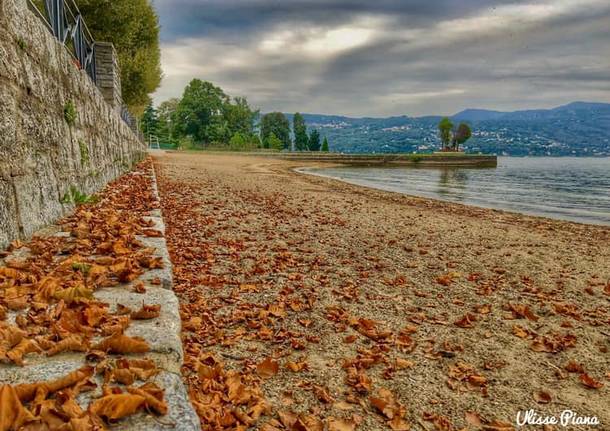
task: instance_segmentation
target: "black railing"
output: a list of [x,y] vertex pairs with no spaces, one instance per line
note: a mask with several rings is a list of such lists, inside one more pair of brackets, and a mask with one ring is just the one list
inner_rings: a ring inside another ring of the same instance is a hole
[[95,61],[95,41],[85,23],[79,10],[73,0],[29,0],[30,5],[47,26],[52,33],[68,50],[72,55],[77,66],[81,69],[85,70],[94,83],[97,83]]

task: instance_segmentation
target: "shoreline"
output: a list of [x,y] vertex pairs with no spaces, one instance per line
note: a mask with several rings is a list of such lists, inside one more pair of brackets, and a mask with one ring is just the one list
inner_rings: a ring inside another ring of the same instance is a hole
[[[572,223],[580,225],[600,227],[610,229],[610,223],[599,222],[595,223],[569,219],[558,216],[554,217],[541,213],[520,211],[516,209],[506,208],[499,208],[471,203],[458,202],[434,196],[419,195],[417,194],[391,190],[360,183],[314,171],[312,170],[319,169],[341,167],[350,167],[349,165],[341,164],[325,164],[315,165],[310,165],[291,168],[296,174],[307,175],[333,180],[359,187],[367,189],[386,192],[414,198],[428,199],[445,203],[505,213],[510,215],[532,217],[553,221]],[[431,166],[422,166],[421,169],[434,168]],[[410,169],[417,169],[417,167],[413,167]],[[478,168],[469,168],[473,170]]]
[[[292,171],[304,163],[232,155],[174,154],[157,155],[155,162],[177,294],[181,303],[185,357],[183,377],[190,386],[191,398],[206,428],[224,412],[205,407],[205,400],[214,393],[231,394],[220,379],[213,392],[208,392],[196,365],[202,361],[237,374],[243,383],[270,407],[260,418],[242,418],[258,429],[289,414],[316,422],[353,421],[356,430],[387,430],[388,422],[371,400],[385,390],[399,408],[401,418],[412,425],[435,421],[451,423],[456,430],[468,426],[473,414],[485,425],[498,421],[514,425],[517,413],[535,409],[540,415],[552,416],[568,407],[582,416],[596,416],[605,428],[609,425],[610,376],[607,363],[610,287],[609,249],[610,229],[474,207],[378,190]],[[585,374],[604,386],[589,388]],[[541,393],[550,394],[550,402],[539,403]],[[574,361],[582,372],[572,373]]]

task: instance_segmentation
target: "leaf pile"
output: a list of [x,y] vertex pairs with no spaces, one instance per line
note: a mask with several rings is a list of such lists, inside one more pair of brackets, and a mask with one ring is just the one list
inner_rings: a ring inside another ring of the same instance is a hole
[[[36,237],[26,244],[16,241],[2,255],[5,264],[0,267],[0,362],[22,366],[27,365],[27,357],[33,354],[52,356],[67,352],[87,352],[89,359],[106,364],[108,354],[146,353],[150,348],[145,340],[124,335],[132,319],[149,319],[158,317],[161,305],[143,304],[141,309],[125,314],[125,306],[111,312],[108,304],[95,300],[94,293],[97,289],[121,286],[135,280],[147,270],[162,267],[162,261],[154,255],[154,249],[145,248],[136,235],[156,236],[157,232],[145,217],[157,204],[152,194],[150,161],[145,161],[133,172],[122,177],[108,186],[94,203],[80,206],[59,224],[65,234],[49,237]],[[139,387],[131,386],[138,380],[145,381],[158,372],[152,363],[133,364],[124,360],[109,371],[105,365],[104,397],[94,401],[86,412],[81,411],[75,400],[79,392],[96,387],[90,379],[94,369],[84,368],[58,381],[3,387],[0,407],[14,412],[13,417],[3,411],[0,430],[17,429],[22,424],[45,423],[49,429],[84,430],[102,429],[100,418],[114,420],[139,410],[154,411],[164,415],[163,390],[148,382]],[[108,385],[113,381],[127,386],[126,391]]]

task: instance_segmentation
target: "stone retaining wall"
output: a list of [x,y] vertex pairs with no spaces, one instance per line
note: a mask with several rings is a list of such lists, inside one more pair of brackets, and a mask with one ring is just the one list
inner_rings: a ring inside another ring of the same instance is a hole
[[[145,155],[145,147],[122,120],[116,111],[105,102],[101,93],[84,71],[79,70],[69,52],[54,37],[39,18],[28,9],[27,0],[0,0],[0,249],[13,240],[29,238],[36,231],[69,212],[73,206],[64,199],[72,187],[84,194],[91,194],[128,170]],[[72,125],[66,120],[65,108],[74,105],[76,117]]]
[[[133,337],[142,337],[150,347],[150,351],[145,354],[122,355],[128,358],[147,358],[153,360],[160,371],[151,381],[164,389],[164,398],[169,408],[167,415],[157,418],[153,415],[142,412],[128,417],[108,429],[118,431],[165,431],[169,430],[192,431],[201,431],[200,421],[190,402],[189,397],[181,376],[181,367],[183,363],[183,351],[181,339],[181,319],[179,309],[179,302],[173,291],[172,267],[165,238],[165,228],[160,209],[155,209],[146,218],[153,222],[151,228],[159,231],[164,235],[160,237],[136,236],[145,248],[155,248],[154,255],[163,259],[163,268],[147,271],[137,279],[122,287],[114,287],[98,289],[94,293],[95,300],[108,304],[110,310],[115,312],[119,304],[137,310],[144,304],[161,304],[161,312],[158,318],[148,320],[132,320],[124,334]],[[82,367],[85,362],[85,352],[66,352],[55,356],[29,355],[24,366],[0,364],[0,383],[15,385],[58,379]],[[97,376],[98,389],[92,393],[86,394],[80,401],[83,408],[90,402],[90,398],[100,396],[101,378]],[[41,235],[53,234],[60,237],[69,237],[69,232],[62,231],[56,226],[51,226]],[[28,255],[30,251],[26,248],[15,251],[5,259],[10,260]],[[135,293],[131,286],[142,281],[146,290],[145,294]],[[152,186],[155,199],[159,200],[154,173],[152,170]],[[12,311],[6,319],[13,324],[16,314]],[[5,262],[0,258],[0,267]],[[137,172],[128,175],[142,175]]]

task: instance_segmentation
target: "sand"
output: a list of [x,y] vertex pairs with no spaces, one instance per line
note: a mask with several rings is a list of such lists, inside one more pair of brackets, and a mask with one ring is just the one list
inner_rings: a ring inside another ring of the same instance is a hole
[[[188,365],[204,350],[221,357],[228,368],[246,372],[271,355],[282,365],[278,374],[261,381],[262,390],[272,409],[259,424],[283,411],[310,412],[321,419],[332,417],[354,421],[361,430],[389,429],[388,419],[371,405],[369,398],[383,388],[389,390],[405,409],[404,417],[413,429],[476,429],[497,419],[514,425],[517,412],[533,409],[542,416],[557,416],[569,408],[581,416],[597,417],[602,424],[594,429],[610,429],[610,228],[557,221],[379,191],[291,171],[304,165],[279,160],[199,153],[168,153],[154,157],[170,250],[175,265],[176,291],[182,302]],[[259,321],[249,326],[243,310],[269,310],[269,304],[279,304],[286,311],[264,318],[273,336],[261,335]],[[294,373],[284,368],[286,361],[306,360],[309,369]],[[350,366],[371,380],[362,386],[349,377]],[[584,374],[605,385],[597,389],[586,387]],[[202,328],[188,324],[197,313],[204,314]],[[584,367],[576,372],[565,371],[570,360]],[[183,376],[188,381],[193,368],[186,365]],[[565,429],[592,429],[573,425]],[[192,306],[201,297],[199,308]]]

